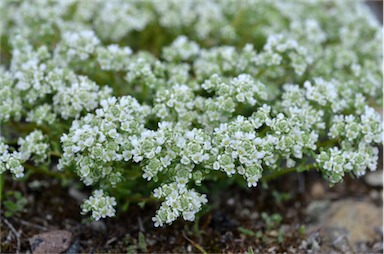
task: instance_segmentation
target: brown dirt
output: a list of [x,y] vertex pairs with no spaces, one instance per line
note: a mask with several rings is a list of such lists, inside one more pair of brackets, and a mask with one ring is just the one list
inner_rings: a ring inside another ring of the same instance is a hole
[[[41,187],[35,189],[23,182],[12,182],[10,178],[6,180],[6,190],[19,190],[28,198],[28,205],[23,212],[7,219],[16,230],[21,232],[20,241],[20,252],[31,252],[30,245],[28,239],[37,234],[54,230],[69,230],[74,236],[70,253],[123,253],[132,252],[169,253],[203,252],[216,253],[230,253],[251,251],[265,253],[277,253],[286,252],[290,253],[307,252],[311,249],[310,239],[315,232],[304,232],[305,226],[311,223],[311,219],[305,212],[308,205],[312,200],[327,200],[331,202],[348,198],[353,198],[367,201],[378,206],[382,206],[382,196],[369,195],[374,191],[381,191],[368,186],[363,181],[346,177],[343,183],[337,184],[331,189],[317,172],[308,172],[300,174],[293,173],[269,183],[269,187],[265,190],[262,186],[249,190],[232,185],[213,196],[208,196],[210,205],[207,210],[196,223],[188,223],[180,220],[172,225],[157,229],[152,226],[151,218],[154,214],[157,204],[149,204],[143,209],[135,205],[130,206],[128,211],[115,218],[92,224],[84,217],[80,215],[79,202],[69,195],[70,184],[64,187],[58,181],[47,178],[34,178],[45,184]],[[4,223],[4,211],[1,210],[2,219],[1,228],[1,253],[15,253],[17,249],[16,237],[12,234],[8,225]],[[282,223],[275,227],[269,227],[262,217],[262,213],[272,214],[277,213],[282,216]],[[378,247],[377,243],[382,241],[382,232],[377,239],[373,239],[366,247],[369,252],[382,252],[382,245]],[[288,193],[292,197],[288,200],[279,200],[277,193]],[[316,240],[321,244],[321,238]]]

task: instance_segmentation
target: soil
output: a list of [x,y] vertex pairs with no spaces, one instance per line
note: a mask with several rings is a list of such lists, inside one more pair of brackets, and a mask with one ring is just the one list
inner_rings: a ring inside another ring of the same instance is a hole
[[[314,221],[313,211],[308,212],[308,208],[315,202],[324,202],[333,203],[344,199],[363,200],[379,208],[382,207],[382,187],[371,187],[361,179],[344,178],[344,182],[330,188],[325,180],[316,172],[292,173],[269,183],[268,188],[260,186],[252,189],[244,189],[234,185],[229,186],[213,196],[208,196],[210,205],[195,223],[185,222],[181,220],[162,228],[154,228],[151,219],[158,205],[148,203],[143,209],[137,205],[130,206],[127,212],[121,214],[117,217],[97,222],[91,222],[84,216],[80,215],[79,199],[83,193],[75,191],[71,184],[64,186],[59,181],[44,177],[35,178],[35,185],[12,181],[6,178],[6,190],[19,190],[28,200],[28,204],[22,212],[6,219],[2,206],[1,241],[1,253],[32,253],[30,239],[39,234],[56,230],[66,230],[73,234],[71,245],[64,253],[133,253],[137,252],[148,253],[232,253],[236,252],[261,253],[315,253],[326,248],[324,238],[317,228],[311,226]],[[364,251],[371,253],[382,253],[383,241],[382,225],[377,221],[379,230],[373,239],[364,243]],[[267,221],[274,214],[280,214],[282,221]],[[20,233],[17,238],[10,228]],[[337,253],[337,249],[332,250]]]

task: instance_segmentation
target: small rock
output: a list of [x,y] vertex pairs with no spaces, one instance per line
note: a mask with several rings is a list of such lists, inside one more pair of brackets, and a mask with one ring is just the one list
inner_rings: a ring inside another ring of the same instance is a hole
[[73,244],[69,247],[65,253],[66,254],[74,254],[79,253],[80,246],[80,242],[79,239],[76,239]]
[[[349,251],[354,251],[361,242],[371,242],[376,238],[380,237],[375,229],[383,224],[382,217],[382,209],[368,202],[364,201],[345,200],[333,203],[325,212],[318,224],[318,226],[322,228],[322,232],[326,235],[328,235],[327,239],[339,239],[339,242],[332,242],[332,245],[343,244],[342,250],[346,249],[344,242],[348,243],[354,250]],[[333,234],[338,233],[337,237]]]
[[325,195],[325,189],[322,183],[320,182],[315,182],[312,186],[310,191],[311,195],[314,199],[322,199]]
[[31,247],[32,253],[61,253],[65,251],[70,246],[72,238],[72,233],[68,231],[62,230],[57,230],[35,235],[29,239],[29,242]]
[[383,252],[383,242],[381,241],[379,241],[375,243],[372,248],[374,252],[381,253]]
[[321,234],[323,245],[322,243],[321,250],[323,252],[328,252],[339,251],[342,253],[352,253],[353,251],[352,247],[349,242],[348,237],[349,232],[345,228],[333,227],[326,227],[320,231],[320,236]]
[[359,242],[361,243],[358,243],[356,249],[357,247],[356,252],[359,253],[367,253],[369,252],[369,248],[367,244],[368,243],[363,242]]
[[378,200],[382,197],[380,197],[380,193],[376,190],[373,190],[371,191],[370,191],[369,195],[372,200]]
[[229,198],[227,201],[227,205],[232,206],[234,206],[236,202],[234,198]]
[[232,232],[230,231],[228,231],[226,232],[220,236],[220,242],[224,243],[233,242],[234,240],[234,236]]
[[316,253],[319,251],[320,247],[319,245],[320,237],[319,233],[315,231],[315,232],[310,233],[307,238],[307,240],[302,242],[300,246],[307,250],[310,250],[310,252],[315,253]]
[[317,201],[314,201],[310,203],[306,209],[306,214],[310,216],[312,222],[316,223],[320,221],[322,221],[323,218],[325,213],[329,207],[330,205],[330,201],[328,200],[321,200]]
[[374,171],[370,172],[365,175],[364,180],[366,183],[372,187],[383,187],[383,171],[381,170],[377,170],[379,171]]

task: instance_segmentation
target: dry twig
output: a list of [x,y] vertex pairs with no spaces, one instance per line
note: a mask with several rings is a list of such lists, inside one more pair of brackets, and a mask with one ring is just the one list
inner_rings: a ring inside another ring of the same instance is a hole
[[16,252],[18,254],[20,253],[20,240],[21,230],[17,231],[16,230],[10,222],[5,218],[3,218],[3,220],[5,223],[9,228],[15,236],[16,238],[17,247]]

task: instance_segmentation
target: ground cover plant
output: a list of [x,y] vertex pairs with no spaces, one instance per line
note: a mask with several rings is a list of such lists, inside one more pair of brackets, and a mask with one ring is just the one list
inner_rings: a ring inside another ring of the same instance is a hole
[[[78,181],[92,188],[92,193],[82,204],[82,214],[89,214],[95,220],[115,216],[117,210],[124,212],[132,202],[143,204],[150,200],[159,200],[158,208],[152,219],[154,226],[165,226],[180,218],[193,222],[208,202],[210,189],[206,183],[213,183],[219,188],[231,182],[246,188],[254,188],[286,173],[318,170],[331,185],[341,182],[346,175],[362,176],[369,170],[376,170],[382,135],[381,119],[375,108],[382,104],[382,32],[379,24],[363,3],[352,1],[347,5],[340,1],[328,2],[316,1],[68,1],[1,1],[1,26],[0,115],[1,131],[0,152],[1,192],[6,195],[9,191],[3,188],[4,174],[11,175],[15,181],[27,181],[36,173],[66,181]],[[10,215],[23,205],[19,196],[16,203],[8,203]]]

